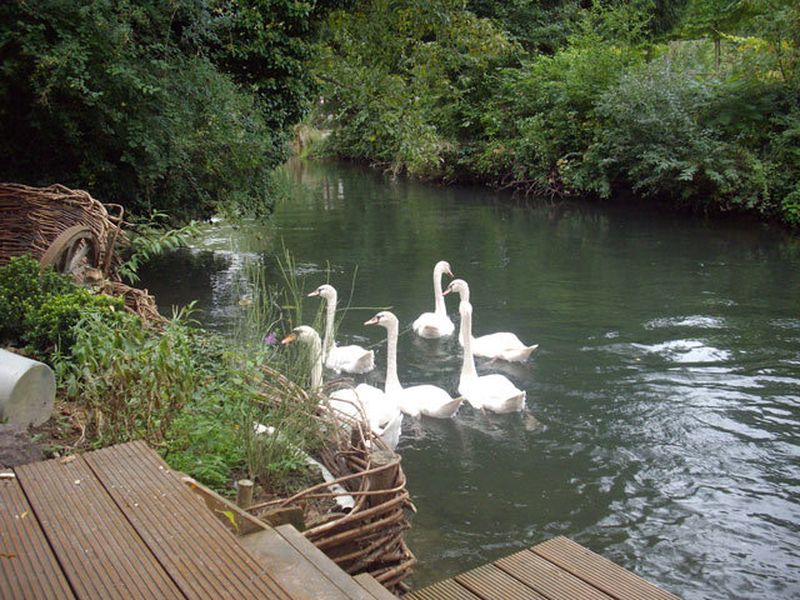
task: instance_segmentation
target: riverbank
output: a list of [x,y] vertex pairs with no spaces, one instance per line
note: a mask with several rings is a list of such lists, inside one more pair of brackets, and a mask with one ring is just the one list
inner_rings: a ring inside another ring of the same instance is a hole
[[[355,11],[335,11],[323,36],[325,50],[314,64],[323,82],[322,98],[309,121],[332,131],[321,147],[324,154],[374,164],[393,173],[446,182],[476,181],[529,194],[558,197],[578,196],[601,200],[632,190],[640,204],[657,202],[710,214],[742,213],[797,229],[800,224],[800,140],[797,133],[800,120],[800,50],[794,32],[800,19],[800,9],[786,4],[745,8],[739,3],[709,11],[731,14],[710,25],[700,2],[674,8],[668,15],[646,3],[569,7],[570,19],[560,12],[568,6],[502,8],[499,3],[468,3],[466,7],[433,8],[409,25],[402,9],[389,14],[380,3],[367,3]],[[520,44],[522,30],[540,41],[527,46]]]

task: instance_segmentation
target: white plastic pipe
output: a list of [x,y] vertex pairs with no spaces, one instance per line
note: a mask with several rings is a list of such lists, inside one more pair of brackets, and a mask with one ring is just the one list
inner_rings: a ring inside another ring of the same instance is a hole
[[51,368],[43,363],[0,349],[0,420],[26,427],[30,425],[41,425],[50,418],[54,403],[56,387],[54,374]]

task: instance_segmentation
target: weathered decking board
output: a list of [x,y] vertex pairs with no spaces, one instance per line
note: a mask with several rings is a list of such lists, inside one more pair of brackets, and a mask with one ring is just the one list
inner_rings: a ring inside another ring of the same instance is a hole
[[324,600],[343,600],[348,597],[337,587],[329,585],[311,562],[303,560],[302,556],[292,545],[287,543],[275,529],[270,529],[244,536],[242,543],[253,554],[270,565],[273,575],[294,598],[306,598]]
[[[73,600],[74,596],[50,548],[42,530],[16,479],[5,479],[0,482],[0,590],[13,590],[16,597],[25,600]],[[37,570],[41,570],[41,575],[37,574]],[[0,598],[7,595],[0,593]]]
[[373,577],[367,573],[360,573],[352,578],[374,598],[378,600],[394,600],[396,597],[392,594]]
[[452,579],[448,579],[435,583],[405,596],[404,599],[423,600],[482,600],[480,596],[477,596]]
[[536,546],[408,594],[404,598],[408,600],[676,600],[678,598],[563,536],[559,536]]
[[531,550],[540,556],[611,596],[620,600],[676,600],[677,597],[661,589],[612,562],[565,537],[560,536],[534,546]]
[[69,462],[54,460],[16,467],[17,476],[28,500],[75,594],[80,598],[129,599],[145,599],[159,596],[170,599],[179,599],[183,597],[173,582],[165,573],[130,523],[126,520],[82,457],[77,457]]
[[549,598],[580,598],[584,600],[610,600],[611,597],[534,553],[530,550],[524,550],[513,555],[501,559],[495,562],[498,567],[530,587],[539,591]]
[[347,597],[359,600],[368,600],[373,597],[360,586],[354,582],[352,578],[326,557],[317,547],[290,525],[282,525],[275,529],[283,538],[287,542],[307,560],[313,564],[325,577],[345,593]]
[[353,580],[293,528],[265,529],[265,534],[277,536],[264,556],[248,551],[150,448],[144,444],[135,442],[76,456],[16,467],[16,478],[0,480],[0,598],[41,600],[129,599],[138,600],[222,598],[264,600],[373,600],[393,597],[368,575]]
[[164,462],[141,441],[95,451],[86,455],[86,460],[99,479],[105,483],[108,492],[155,556],[186,597],[202,599],[214,597],[291,599],[290,597],[228,532],[220,522],[206,509],[197,510],[201,503],[172,473]]
[[522,600],[548,600],[546,598],[534,590],[503,571],[493,564],[487,564],[454,577],[455,581],[462,585],[477,595],[482,598],[512,598]]

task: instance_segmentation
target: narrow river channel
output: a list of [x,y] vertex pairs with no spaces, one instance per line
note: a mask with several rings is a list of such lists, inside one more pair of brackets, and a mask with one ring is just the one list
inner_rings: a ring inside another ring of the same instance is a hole
[[[279,205],[269,226],[211,228],[195,248],[157,260],[144,274],[144,282],[165,309],[197,299],[205,324],[225,332],[238,306],[234,282],[246,257],[268,256],[282,241],[297,261],[307,292],[325,281],[326,269],[350,309],[344,317],[338,342],[375,344],[378,366],[368,380],[381,385],[386,358],[381,332],[361,325],[381,307],[392,307],[405,330],[419,313],[433,309],[432,268],[437,259],[449,260],[455,274],[471,283],[475,334],[509,330],[541,348],[526,365],[479,364],[479,372],[501,371],[527,392],[529,415],[484,416],[464,406],[454,420],[407,422],[399,448],[417,512],[407,539],[420,562],[412,583],[419,585],[444,578],[561,533],[686,599],[787,599],[800,597],[800,239],[765,225],[702,219],[602,204],[559,202],[527,205],[483,188],[441,187],[388,179],[371,171],[333,165],[293,164],[286,170],[292,197]],[[462,358],[457,339],[421,340],[409,331],[400,336],[399,375],[403,384],[434,383],[455,392]],[[457,323],[457,302],[448,298],[448,310]],[[319,303],[310,298],[309,315]]]

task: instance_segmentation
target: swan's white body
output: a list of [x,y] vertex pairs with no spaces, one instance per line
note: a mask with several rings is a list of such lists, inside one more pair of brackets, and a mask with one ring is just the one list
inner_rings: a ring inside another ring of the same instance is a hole
[[413,417],[424,415],[436,418],[450,418],[456,413],[462,402],[463,398],[452,398],[445,390],[433,385],[420,385],[404,388],[400,383],[397,372],[397,346],[399,325],[396,316],[388,311],[381,311],[364,324],[380,325],[387,329],[387,370],[385,388],[386,396],[391,398],[395,401],[402,412]]
[[332,286],[325,283],[307,296],[320,296],[326,300],[326,321],[323,348],[323,357],[325,366],[337,373],[343,372],[358,374],[366,373],[374,369],[374,352],[357,345],[337,346],[334,337],[334,323],[338,297],[337,290]]
[[503,375],[497,374],[478,376],[475,366],[471,345],[471,328],[472,308],[469,302],[461,301],[459,307],[461,318],[461,329],[465,342],[462,368],[460,376],[458,391],[474,408],[499,413],[506,413],[522,411],[525,406],[526,392],[517,388],[512,382]]
[[423,338],[437,338],[452,335],[455,329],[454,324],[448,316],[442,290],[441,278],[444,273],[448,274],[452,277],[452,272],[448,261],[440,261],[434,266],[433,275],[435,306],[434,312],[427,312],[420,315],[412,324],[413,331]]
[[[335,391],[319,402],[321,406],[332,411],[334,416],[345,424],[365,418],[373,432],[384,440],[391,449],[395,448],[399,440],[400,426],[397,415],[401,414],[396,405],[381,389],[363,383],[353,388],[344,388]],[[298,326],[281,343],[286,344],[298,339],[309,347],[312,359],[311,378],[311,392],[319,392],[322,387],[322,344],[319,336],[313,328],[306,326]]]
[[[505,360],[511,362],[524,362],[538,349],[538,345],[527,346],[512,332],[498,332],[478,337],[471,336],[472,352],[474,356]],[[443,294],[446,295],[452,292],[458,292],[461,302],[470,302],[470,293],[468,284],[463,279],[454,279]],[[463,326],[459,332],[459,344],[464,347],[464,331]]]

